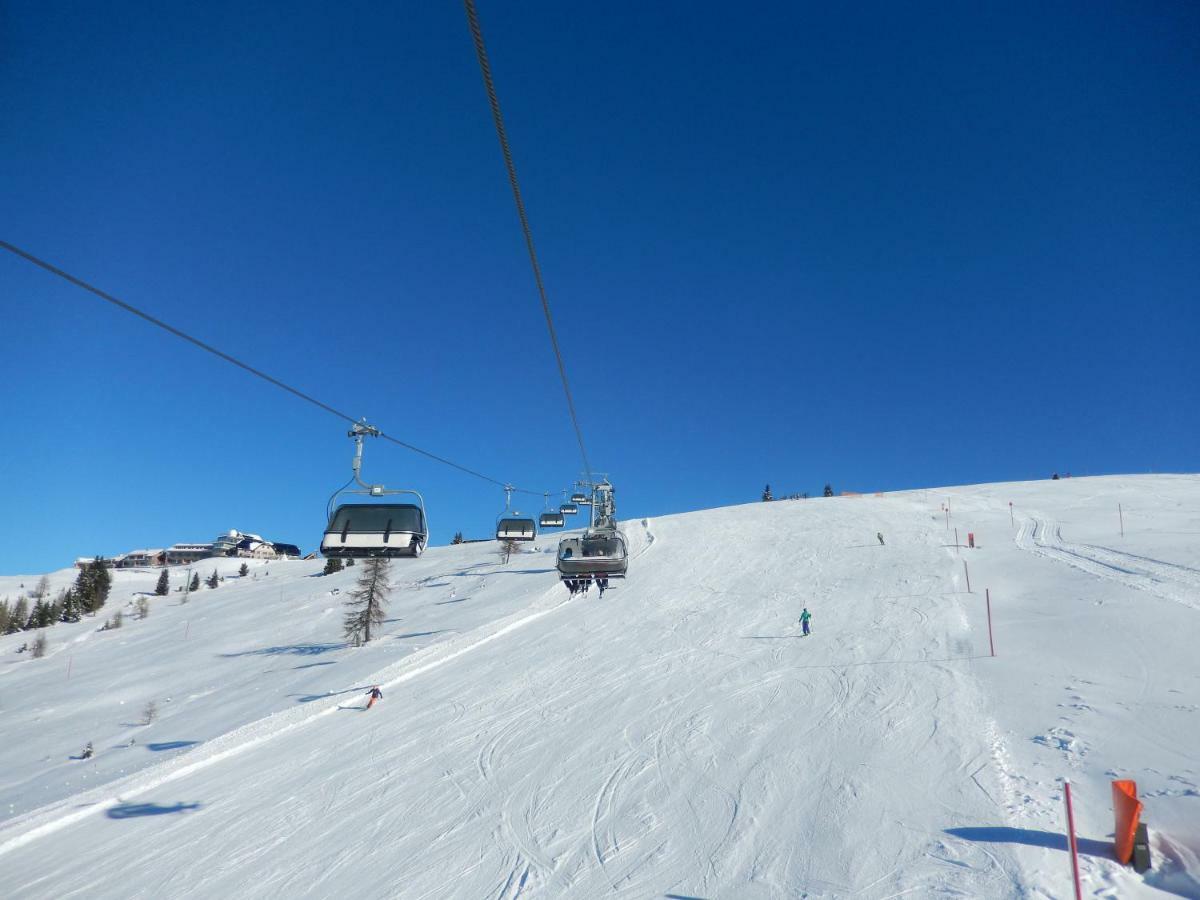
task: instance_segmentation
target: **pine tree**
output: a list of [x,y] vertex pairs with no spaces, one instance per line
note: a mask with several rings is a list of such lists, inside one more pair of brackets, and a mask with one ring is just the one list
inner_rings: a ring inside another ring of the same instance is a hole
[[465,539],[462,532],[458,530],[454,536],[451,543],[454,545],[465,543]]
[[325,575],[329,575],[343,570],[343,563],[341,559],[337,557],[329,557],[326,561],[323,573]]
[[166,596],[169,592],[169,576],[167,568],[165,566],[161,572],[155,588],[155,594],[158,596]]
[[244,577],[249,573],[249,568],[247,563],[243,562],[239,569],[239,576]]
[[501,541],[498,549],[498,553],[502,559],[506,566],[512,555],[521,553],[520,547],[517,541],[509,539]]
[[773,500],[771,489],[769,482],[765,487],[762,496],[762,502],[768,502]]
[[206,581],[207,588],[216,589],[219,584],[219,577],[216,569],[214,568],[211,576]]
[[391,588],[389,559],[374,557],[368,559],[354,589],[346,602],[347,612],[344,619],[344,635],[357,646],[370,641],[372,626],[381,627],[384,617],[384,610]]
[[8,633],[14,633],[25,629],[29,614],[28,603],[24,596],[20,596],[12,608],[10,615],[10,620],[8,628]]
[[199,590],[200,586],[200,581],[198,573],[194,573],[189,587],[189,592],[195,592]]
[[59,617],[60,621],[68,623],[79,621],[82,615],[82,611],[77,596],[73,590],[67,589],[62,594],[60,598],[60,603],[61,611]]
[[27,629],[39,629],[47,627],[54,623],[54,619],[53,606],[51,602],[43,600],[38,600],[34,605],[27,623]]
[[44,657],[48,645],[48,641],[44,632],[39,632],[31,648],[33,658],[39,658]]
[[355,559],[351,557],[346,559],[345,564],[346,568],[355,567],[356,563]]
[[11,620],[11,611],[7,599],[0,601],[0,635],[4,635],[9,633],[9,624]]
[[824,497],[834,497],[834,491],[830,483],[826,483],[824,490]]
[[97,557],[80,571],[74,587],[74,591],[78,598],[81,607],[85,612],[94,613],[104,606],[108,598],[111,587],[111,575],[102,558]]

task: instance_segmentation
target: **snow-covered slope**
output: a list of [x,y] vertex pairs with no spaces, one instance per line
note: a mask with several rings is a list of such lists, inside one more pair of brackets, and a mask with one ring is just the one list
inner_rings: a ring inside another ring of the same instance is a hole
[[[1074,782],[1086,889],[1100,896],[1200,896],[1200,669],[1194,649],[1200,613],[1200,477],[1147,476],[1081,479],[759,504],[625,524],[633,550],[629,580],[607,595],[568,598],[553,572],[552,540],[502,566],[490,544],[440,548],[394,566],[396,590],[382,639],[358,650],[341,645],[341,601],[356,572],[320,577],[321,562],[257,564],[245,580],[232,577],[239,561],[220,563],[228,581],[181,606],[178,594],[153,599],[150,618],[101,633],[96,620],[50,628],[51,655],[38,661],[13,653],[28,635],[0,638],[0,862],[5,894],[20,897],[498,897],[1069,896],[1060,779]],[[1156,869],[1143,879],[1107,860],[1110,777],[1137,779],[1154,837]],[[118,573],[110,609],[154,584],[150,573]],[[989,657],[983,589],[991,590],[998,656]],[[813,613],[814,635],[799,638],[795,620],[805,604]],[[383,703],[361,710],[370,683],[383,685]],[[975,534],[977,550],[955,547],[954,528]],[[90,739],[98,751],[91,761],[69,760]],[[160,707],[154,724],[139,725],[148,700]],[[25,577],[0,579],[0,596],[11,594]]]

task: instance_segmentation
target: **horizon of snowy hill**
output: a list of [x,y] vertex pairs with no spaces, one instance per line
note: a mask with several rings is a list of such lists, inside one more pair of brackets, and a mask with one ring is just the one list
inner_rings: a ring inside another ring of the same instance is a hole
[[[31,633],[0,636],[0,893],[16,898],[437,897],[1071,897],[1062,783],[1071,780],[1085,894],[1098,897],[1200,897],[1200,475],[1094,477],[753,504],[622,523],[630,544],[629,578],[607,593],[569,597],[554,571],[555,533],[504,563],[492,543],[440,547],[390,566],[395,587],[379,639],[357,649],[342,640],[343,603],[362,567],[322,576],[324,560],[296,561],[215,561],[225,580],[217,589],[153,596],[158,569],[114,571],[110,602],[98,616],[48,628],[46,657],[16,652]],[[1150,829],[1154,867],[1142,876],[1112,860],[1111,779],[1136,779]],[[31,586],[38,576],[0,576],[0,598]],[[985,590],[990,593],[997,656],[989,654]],[[66,569],[48,576],[55,593],[77,575]],[[117,609],[127,611],[122,629],[98,630]],[[378,683],[385,698],[367,712],[365,692]],[[796,619],[808,607],[814,634],[801,637]],[[144,597],[149,616],[128,615]]]

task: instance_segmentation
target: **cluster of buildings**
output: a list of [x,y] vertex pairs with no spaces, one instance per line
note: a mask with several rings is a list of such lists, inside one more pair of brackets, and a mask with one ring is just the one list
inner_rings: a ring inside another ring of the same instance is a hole
[[[104,560],[105,564],[115,568],[124,568],[187,565],[206,559],[221,557],[233,557],[271,560],[300,558],[301,552],[297,545],[273,541],[267,541],[259,535],[231,530],[221,534],[211,543],[179,543],[167,548],[138,549]],[[75,565],[80,568],[92,562],[92,557],[77,559]]]

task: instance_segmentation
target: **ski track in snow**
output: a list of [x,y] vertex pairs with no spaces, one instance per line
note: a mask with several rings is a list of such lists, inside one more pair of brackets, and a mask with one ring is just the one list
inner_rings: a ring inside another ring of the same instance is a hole
[[1017,546],[1034,554],[1063,563],[1100,578],[1111,580],[1133,589],[1143,591],[1200,611],[1200,569],[1099,546],[1071,543],[1063,539],[1060,527],[1051,519],[1035,515],[1023,520],[1016,537]]

